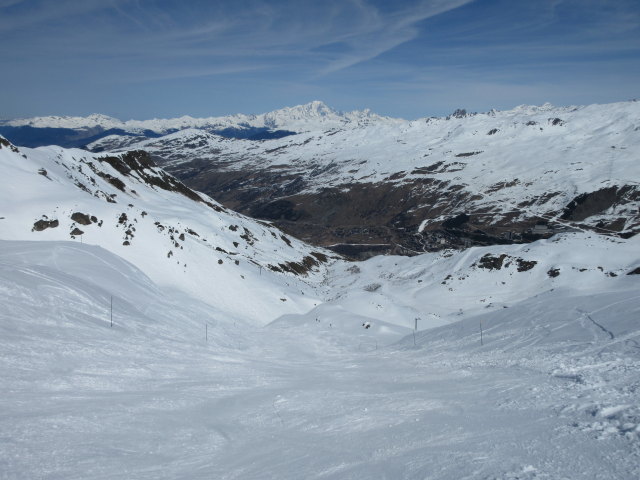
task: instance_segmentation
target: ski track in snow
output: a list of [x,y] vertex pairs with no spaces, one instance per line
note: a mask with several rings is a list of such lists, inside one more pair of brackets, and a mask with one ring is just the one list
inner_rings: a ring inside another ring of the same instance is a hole
[[[347,282],[351,286],[334,306],[322,304],[304,315],[287,315],[263,328],[221,319],[210,326],[206,343],[201,320],[217,310],[187,296],[177,298],[153,285],[138,269],[103,250],[84,245],[50,250],[49,242],[3,242],[15,262],[3,258],[0,277],[0,371],[4,392],[0,399],[0,479],[44,478],[95,479],[137,478],[242,479],[288,478],[347,479],[534,479],[637,478],[640,473],[640,363],[638,317],[640,305],[633,278],[611,278],[599,273],[597,290],[556,289],[490,312],[469,313],[456,323],[417,332],[415,347],[406,327],[389,336],[391,325],[372,318],[369,330],[348,309],[366,306],[357,289],[378,280],[376,271],[388,281],[371,295],[385,303],[417,278],[430,278],[439,286],[438,261],[454,266],[464,275],[497,276],[509,273],[468,270],[470,264],[484,253],[480,248],[452,258],[433,256],[422,259],[431,269],[414,264],[419,258],[375,258],[361,264],[362,273],[347,271],[348,265],[336,265],[328,282],[334,289]],[[108,291],[102,285],[118,284],[133,297],[118,304],[115,327],[108,325]],[[588,321],[590,333],[583,332],[586,315],[604,316],[613,338]],[[102,282],[84,281],[102,265]],[[479,345],[478,320],[484,323],[484,346]],[[136,297],[152,309],[137,306]]]

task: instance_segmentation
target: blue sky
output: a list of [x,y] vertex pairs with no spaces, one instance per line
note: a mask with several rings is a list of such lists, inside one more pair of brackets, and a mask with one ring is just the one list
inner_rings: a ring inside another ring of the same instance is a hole
[[613,102],[640,97],[640,0],[230,0],[0,0],[0,118],[42,115],[85,115],[98,112],[124,119],[181,116],[214,116],[235,113],[258,113],[319,99],[339,110],[369,108],[381,114],[409,118],[446,114],[457,108],[478,111],[549,102],[559,105]]

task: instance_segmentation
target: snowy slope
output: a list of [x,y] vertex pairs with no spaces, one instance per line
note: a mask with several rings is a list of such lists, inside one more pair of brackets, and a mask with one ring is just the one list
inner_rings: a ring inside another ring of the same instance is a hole
[[300,317],[290,316],[293,323],[334,316],[338,310],[354,324],[369,322],[374,327],[381,322],[413,330],[416,317],[418,330],[429,329],[451,324],[480,315],[491,316],[505,311],[522,302],[531,300],[558,290],[573,296],[587,296],[591,292],[616,292],[621,289],[632,291],[637,287],[639,276],[627,274],[640,267],[640,238],[614,239],[586,233],[567,233],[553,238],[522,245],[506,245],[424,254],[412,257],[378,256],[359,263],[337,263],[331,267],[329,275],[330,297],[322,304]]
[[[334,478],[534,479],[635,478],[640,474],[640,387],[638,275],[623,275],[640,266],[636,241],[613,242],[574,234],[556,242],[536,242],[529,251],[474,249],[449,256],[391,257],[350,265],[335,265],[335,279],[328,282],[334,298],[307,318],[287,315],[265,328],[248,328],[221,315],[216,308],[185,295],[171,295],[129,263],[96,246],[67,242],[0,242],[0,371],[4,392],[0,399],[0,465],[3,478],[188,478],[195,479]],[[433,310],[426,296],[447,268],[457,274],[448,286],[437,292],[443,326],[408,336],[399,344],[384,348],[385,343],[403,331],[376,319],[374,302],[386,308],[385,319],[395,320],[388,303],[420,312],[424,329]],[[472,266],[488,253],[533,258],[540,263],[520,273],[513,265],[491,270]],[[487,309],[464,288],[472,288],[509,306]],[[110,327],[109,299],[114,296],[114,327]],[[546,275],[550,266],[561,269],[556,277]],[[362,317],[343,313],[358,307]],[[211,322],[205,341],[204,322]],[[480,321],[484,329],[480,345]]]
[[323,278],[323,253],[285,236],[280,231],[224,209],[208,197],[195,193],[156,167],[141,153],[118,157],[90,154],[85,151],[46,147],[35,149],[18,149],[4,140],[0,150],[0,168],[3,173],[0,191],[0,238],[8,240],[71,240],[101,246],[133,263],[159,285],[181,291],[215,306],[227,316],[263,324],[284,313],[305,311],[313,306],[316,286]]
[[132,133],[142,133],[146,131],[162,133],[189,128],[212,130],[228,128],[244,128],[248,127],[290,130],[297,132],[341,127],[346,128],[381,122],[394,124],[397,120],[375,114],[369,110],[346,112],[339,112],[318,101],[314,101],[307,104],[284,108],[270,112],[259,114],[240,114],[218,117],[196,118],[186,116],[170,119],[133,120],[123,121],[100,114],[93,114],[86,117],[54,116],[7,120],[0,123],[0,125],[15,127],[27,126],[37,128],[61,128],[79,130],[100,128],[104,130],[117,129]]

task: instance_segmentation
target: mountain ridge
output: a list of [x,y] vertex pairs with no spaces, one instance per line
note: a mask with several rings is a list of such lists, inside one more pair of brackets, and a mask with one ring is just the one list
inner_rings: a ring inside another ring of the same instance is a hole
[[[235,141],[191,128],[154,139],[128,139],[117,136],[107,137],[88,146],[93,149],[123,151],[136,147],[148,151],[157,161],[188,184],[249,215],[273,221],[297,237],[326,246],[340,244],[372,244],[386,247],[381,251],[415,252],[451,247],[508,242],[525,237],[530,240],[551,234],[559,228],[582,228],[623,235],[634,235],[639,229],[640,174],[634,153],[640,148],[640,103],[621,102],[613,104],[561,107],[546,104],[538,107],[520,106],[512,110],[472,114],[461,111],[444,118],[428,118],[395,124],[374,124],[353,129],[321,130],[266,141]],[[537,223],[550,224],[549,228],[535,229]]]
[[172,118],[156,118],[145,120],[129,120],[125,121],[105,115],[96,113],[84,117],[72,116],[46,116],[4,120],[0,120],[0,126],[46,128],[87,129],[99,127],[105,130],[117,128],[132,133],[141,133],[146,130],[161,133],[188,128],[226,128],[233,127],[278,128],[313,128],[331,126],[378,121],[390,122],[400,120],[378,115],[368,109],[343,112],[332,109],[322,102],[317,100],[305,104],[283,108],[259,114],[244,114],[240,113],[223,116],[196,118],[188,115]]
[[[0,136],[0,168],[3,172],[0,199],[0,230],[4,240],[72,241],[98,245],[132,263],[163,288],[181,290],[219,310],[224,317],[265,324],[284,313],[303,312],[313,306],[317,285],[321,282],[330,254],[289,237],[265,222],[258,222],[228,210],[206,195],[193,191],[155,165],[147,154],[139,151],[118,155],[93,154],[79,149],[67,150],[59,147],[17,148]],[[246,290],[256,292],[256,298],[250,303],[235,292]]]

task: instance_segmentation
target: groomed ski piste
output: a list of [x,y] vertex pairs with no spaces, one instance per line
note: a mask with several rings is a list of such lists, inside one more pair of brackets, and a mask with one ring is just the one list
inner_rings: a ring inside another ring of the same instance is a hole
[[[268,227],[241,216],[184,200],[185,196],[136,182],[105,165],[102,171],[127,183],[111,203],[96,192],[116,193],[98,177],[91,193],[76,184],[82,151],[13,149],[5,145],[0,152],[4,172],[0,218],[0,367],[0,479],[156,479],[160,478],[219,479],[311,478],[326,479],[632,479],[640,475],[640,241],[576,232],[525,245],[506,245],[401,257],[384,256],[355,264],[331,258],[300,275],[266,267],[296,261],[316,250],[290,238],[291,247]],[[180,261],[166,255],[168,227],[194,230],[227,253],[185,237]],[[117,221],[121,209],[148,212],[138,218],[136,234],[128,246],[121,245],[125,228]],[[105,221],[101,227],[72,225],[68,217],[79,208]],[[259,242],[243,244],[235,256],[231,246],[245,226]],[[58,227],[31,231],[43,213],[58,221]],[[68,236],[75,227],[84,227],[83,235]],[[141,227],[159,221],[166,229]],[[227,224],[242,226],[237,233]]]

